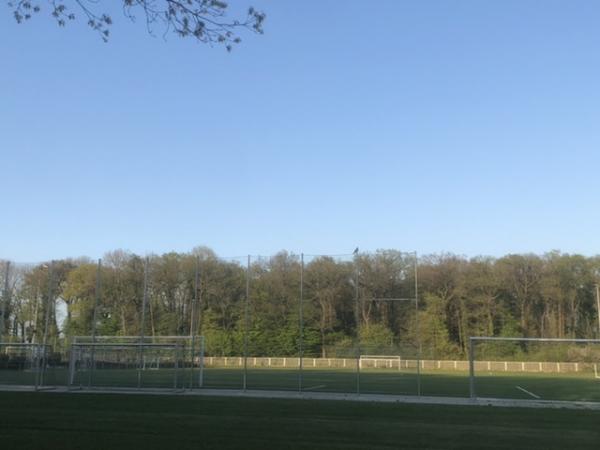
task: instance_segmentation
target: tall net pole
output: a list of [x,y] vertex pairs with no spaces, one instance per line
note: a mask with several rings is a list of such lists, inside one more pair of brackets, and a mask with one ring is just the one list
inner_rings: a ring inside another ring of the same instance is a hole
[[417,395],[420,396],[421,394],[421,376],[420,372],[422,348],[420,332],[419,315],[419,302],[418,279],[418,255],[416,251],[414,253],[414,276],[415,284],[414,288],[415,292],[415,321],[417,353]]
[[360,333],[361,325],[361,317],[359,285],[359,268],[357,260],[357,256],[356,255],[354,260],[355,266],[355,278],[354,282],[355,286],[355,296],[356,318],[356,331],[357,335],[356,358],[356,390],[357,394],[360,394],[360,365],[361,343],[361,337]]
[[300,276],[300,287],[299,310],[299,339],[298,343],[299,347],[299,363],[298,384],[298,388],[300,392],[302,391],[303,373],[303,329],[304,325],[303,320],[303,311],[304,307],[303,303],[304,294],[303,290],[304,284],[304,255],[305,254],[301,253]]
[[6,261],[5,267],[4,288],[3,293],[2,300],[0,304],[0,343],[2,340],[2,338],[5,332],[5,320],[6,308],[9,302],[9,280],[10,262]]
[[196,259],[195,275],[194,280],[194,297],[191,310],[190,331],[191,344],[190,355],[190,389],[193,389],[194,363],[195,352],[196,336],[198,334],[199,322],[199,318],[195,317],[199,314],[200,306],[200,258],[199,255]]
[[47,296],[45,312],[44,326],[44,330],[42,343],[44,347],[48,344],[47,343],[49,329],[50,313],[52,300],[53,290],[53,276],[54,262],[52,261],[48,268],[48,277]]
[[143,295],[143,302],[142,306],[141,319],[139,344],[138,371],[137,384],[138,390],[141,386],[141,382],[143,361],[143,343],[145,335],[145,316],[148,298],[148,271],[149,259],[147,256],[144,263]]
[[[92,343],[95,344],[96,343],[98,310],[100,302],[101,294],[101,278],[102,260],[98,259],[97,265],[96,276],[95,295],[92,322]],[[95,368],[95,346],[92,346],[91,351],[91,362],[90,369],[88,373],[88,387],[90,387],[92,383],[93,376],[93,372]]]
[[471,336],[469,339],[469,395],[471,399],[475,399],[475,391],[474,368],[474,341]]
[[37,378],[36,389],[44,384],[44,373],[46,364],[48,332],[49,332],[50,315],[53,301],[53,288],[54,266],[54,261],[52,261],[48,267],[48,278],[47,297],[45,313],[44,330],[42,344],[42,354],[40,360],[40,365]]
[[246,292],[244,310],[244,326],[243,349],[243,390],[245,391],[247,388],[247,368],[248,346],[249,317],[249,308],[250,286],[251,255],[247,255],[246,282]]
[[600,285],[597,283],[595,284],[596,298],[597,313],[598,323],[598,336],[600,339]]
[[92,343],[96,343],[97,328],[97,324],[98,310],[101,298],[101,281],[102,260],[98,258],[96,274],[95,297],[92,322]]

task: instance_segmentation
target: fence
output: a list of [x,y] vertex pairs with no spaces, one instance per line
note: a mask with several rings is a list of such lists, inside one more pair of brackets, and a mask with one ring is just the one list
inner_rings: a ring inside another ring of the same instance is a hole
[[44,388],[52,387],[56,385],[56,371],[59,370],[60,362],[60,355],[53,353],[51,347],[47,345],[15,343],[0,343],[0,385],[15,385],[23,387],[28,386],[36,390]]
[[[506,361],[475,361],[475,371],[498,372],[507,372],[516,373],[520,372],[537,373],[573,373],[594,370],[598,365],[590,362]],[[360,369],[416,369],[418,364],[421,370],[428,371],[446,371],[469,372],[469,360],[428,360],[402,359],[395,358],[385,359],[384,358],[361,360]],[[356,369],[356,358],[302,358],[302,365],[303,369]],[[268,368],[297,369],[300,365],[300,359],[296,357],[247,357],[247,366],[253,368]],[[219,367],[244,368],[244,357],[240,356],[218,357],[210,356],[204,358],[205,368],[215,368]]]

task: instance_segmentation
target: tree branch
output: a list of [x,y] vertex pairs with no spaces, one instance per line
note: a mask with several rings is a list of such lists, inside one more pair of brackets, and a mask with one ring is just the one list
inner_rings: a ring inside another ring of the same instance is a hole
[[[183,38],[192,38],[199,42],[209,44],[223,44],[228,51],[241,41],[238,30],[243,29],[262,34],[266,15],[250,6],[243,20],[226,20],[229,4],[220,0],[121,0],[123,4],[123,14],[134,22],[139,14],[144,17],[149,34],[154,35],[154,26],[162,26],[165,35],[170,31]],[[77,19],[76,11],[87,19],[87,23],[94,31],[98,32],[103,41],[108,41],[113,20],[108,13],[97,11],[99,5],[108,0],[7,0],[8,5],[18,23],[23,23],[42,11],[45,4],[48,8],[50,13],[59,26],[64,26],[69,22]]]

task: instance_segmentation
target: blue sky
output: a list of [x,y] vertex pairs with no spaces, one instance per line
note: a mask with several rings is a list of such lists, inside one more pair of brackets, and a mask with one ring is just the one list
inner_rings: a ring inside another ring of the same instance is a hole
[[469,255],[560,250],[591,255],[600,253],[600,150],[600,3],[593,1],[514,0],[492,1],[269,1],[231,0],[232,5],[255,5],[268,13],[265,36],[249,36],[231,53],[168,36],[149,37],[141,23],[131,24],[116,11],[112,38],[107,45],[80,23],[60,29],[45,15],[18,26],[5,5],[0,8],[0,185],[3,194],[0,227],[0,258],[28,261],[83,255],[100,258],[106,251],[121,248],[140,253],[188,250],[205,244],[222,255],[269,254],[282,249],[310,253],[343,253],[355,249],[396,248],[424,253],[448,251]]

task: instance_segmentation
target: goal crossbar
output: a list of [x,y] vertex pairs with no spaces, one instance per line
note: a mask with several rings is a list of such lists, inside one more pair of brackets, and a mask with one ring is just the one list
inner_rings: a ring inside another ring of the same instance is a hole
[[398,361],[398,369],[400,372],[401,368],[402,358],[398,355],[359,355],[359,367],[362,368],[362,361],[374,361],[374,368],[378,368],[377,365],[377,361],[384,361],[389,362],[389,368],[392,368],[393,364],[393,361]]
[[99,336],[82,335],[78,336],[73,336],[74,341],[78,341],[82,339],[101,340],[107,340],[111,339],[118,340],[160,340],[164,339],[183,340],[191,340],[195,338],[200,338],[201,336],[182,335],[154,336],[143,336],[145,337],[131,335],[125,336],[109,336],[105,335]]
[[133,343],[99,343],[73,343],[72,347],[84,348],[93,347],[102,347],[114,349],[122,348],[137,348],[135,347],[144,348],[148,347],[151,348],[168,348],[172,349],[177,348],[181,348],[184,346],[182,344],[174,343]]
[[470,341],[501,341],[524,342],[541,342],[574,343],[593,343],[600,344],[600,339],[585,339],[575,338],[571,339],[567,338],[529,338],[507,337],[491,337],[479,336],[477,337],[469,337]]
[[[74,336],[71,345],[71,354],[69,364],[69,385],[74,384],[75,376],[79,369],[79,364],[86,359],[90,370],[84,369],[88,371],[88,387],[92,386],[92,377],[97,357],[103,357],[107,352],[136,352],[131,354],[136,362],[133,370],[138,370],[138,388],[141,380],[141,371],[147,368],[147,360],[157,357],[154,353],[159,352],[174,352],[171,357],[176,370],[189,373],[188,382],[181,382],[191,389],[195,386],[202,387],[204,375],[204,337],[200,335],[138,336]],[[82,382],[79,387],[83,387]]]
[[[29,371],[35,374],[32,380],[30,380],[32,385],[36,391],[47,385],[45,374],[48,364],[48,360],[52,347],[48,344],[38,343],[4,342],[0,342],[0,357],[4,356],[7,360],[4,362],[10,370],[21,371]],[[16,357],[23,359],[12,367],[8,367],[10,364],[10,358]]]

